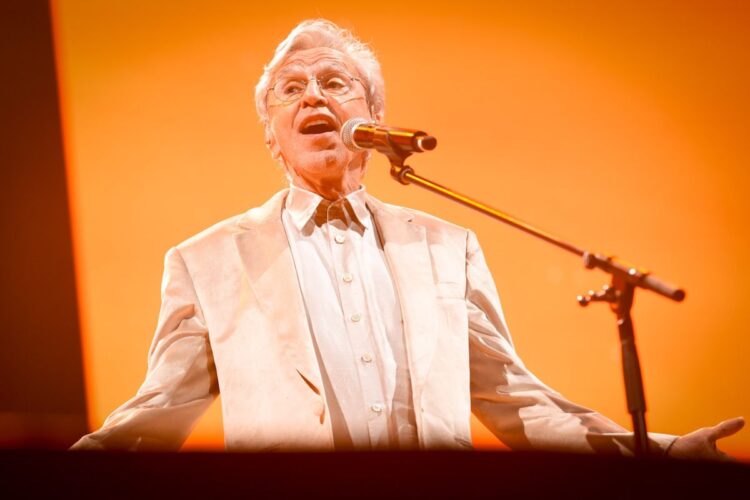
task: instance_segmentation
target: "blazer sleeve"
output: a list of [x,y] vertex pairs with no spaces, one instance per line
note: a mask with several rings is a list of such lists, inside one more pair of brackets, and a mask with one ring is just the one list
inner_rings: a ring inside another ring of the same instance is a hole
[[[487,428],[512,449],[540,449],[562,451],[608,453],[631,455],[634,447],[634,438],[632,433],[599,413],[573,403],[543,383],[528,370],[515,351],[502,311],[496,288],[475,234],[469,230],[467,244],[467,285],[466,296],[469,319],[470,370],[472,411]],[[664,453],[677,437],[649,432],[650,448]]]
[[165,450],[178,450],[198,420],[218,394],[218,386],[208,333],[202,311],[187,267],[177,248],[172,248],[166,254],[162,290],[162,300],[158,323],[149,354],[146,378],[134,397],[115,410],[106,420],[100,429],[81,438],[70,449]]

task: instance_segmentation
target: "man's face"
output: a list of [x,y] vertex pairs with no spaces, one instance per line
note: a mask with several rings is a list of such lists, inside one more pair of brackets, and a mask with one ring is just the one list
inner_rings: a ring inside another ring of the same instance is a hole
[[[380,118],[371,116],[363,84],[357,80],[351,81],[351,90],[339,96],[320,88],[320,83],[316,79],[325,79],[326,75],[341,74],[356,78],[360,78],[349,57],[339,51],[329,48],[313,48],[293,53],[275,73],[272,82],[277,88],[277,92],[271,91],[266,95],[271,135],[269,145],[272,155],[283,163],[295,183],[321,193],[331,186],[344,182],[355,190],[364,173],[364,152],[352,152],[345,147],[340,138],[340,128],[351,117]],[[297,100],[285,103],[276,94],[284,95],[282,90],[278,90],[281,83],[290,81],[303,82],[302,86],[297,85],[296,89],[306,87]],[[336,81],[329,83],[331,89],[335,90]]]

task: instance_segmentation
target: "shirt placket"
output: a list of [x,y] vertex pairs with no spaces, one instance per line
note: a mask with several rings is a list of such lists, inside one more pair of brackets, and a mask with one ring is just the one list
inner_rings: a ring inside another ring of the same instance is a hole
[[377,350],[373,341],[368,310],[361,272],[356,255],[358,249],[362,244],[360,235],[355,231],[347,231],[345,223],[339,219],[328,220],[329,235],[337,284],[348,335],[358,373],[367,425],[371,446],[375,448],[387,447],[389,443],[388,428],[388,410],[385,399],[376,357]]

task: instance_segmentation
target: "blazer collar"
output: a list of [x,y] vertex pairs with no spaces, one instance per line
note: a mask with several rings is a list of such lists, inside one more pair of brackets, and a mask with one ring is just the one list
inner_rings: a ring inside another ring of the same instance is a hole
[[435,294],[432,264],[425,227],[416,220],[413,212],[404,208],[386,204],[368,195],[367,203],[372,211],[383,245],[387,260],[392,272],[400,303],[415,406],[419,404],[421,392],[429,372],[437,343],[437,336],[440,329],[439,319],[441,315]]
[[280,343],[284,350],[285,356],[316,393],[323,396],[323,384],[307,319],[306,312],[289,245],[281,219],[281,210],[289,189],[285,189],[277,193],[263,205],[247,212],[238,220],[238,225],[246,230],[236,233],[234,237],[251,287],[270,324],[276,328]]
[[[289,192],[288,188],[279,191],[275,194],[261,206],[253,208],[244,213],[237,222],[239,226],[245,229],[252,229],[276,222],[281,225],[281,211],[284,202]],[[282,231],[284,227],[280,226]]]
[[[298,371],[319,394],[323,394],[323,385],[292,256],[281,219],[281,211],[289,190],[285,189],[276,194],[262,206],[250,210],[239,219],[238,224],[247,231],[238,232],[235,237],[251,285],[262,308],[275,325],[287,355]],[[414,213],[404,208],[386,204],[367,194],[366,203],[373,215],[395,283],[403,316],[405,340],[415,402],[417,406],[434,355],[439,327],[440,312],[435,296],[432,267],[425,227],[415,221]]]

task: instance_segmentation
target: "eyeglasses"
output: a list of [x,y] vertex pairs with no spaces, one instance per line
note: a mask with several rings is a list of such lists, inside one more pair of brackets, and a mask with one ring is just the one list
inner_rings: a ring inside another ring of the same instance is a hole
[[305,79],[293,76],[280,78],[269,90],[281,104],[288,104],[299,100],[304,94],[309,83],[314,80],[316,81],[320,90],[326,94],[337,98],[349,96],[353,91],[354,81],[358,81],[362,83],[360,79],[341,72],[332,72],[319,76]]

